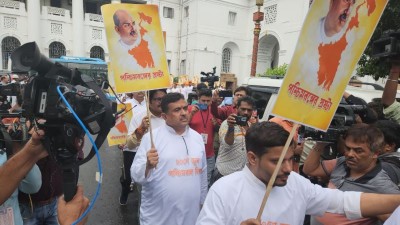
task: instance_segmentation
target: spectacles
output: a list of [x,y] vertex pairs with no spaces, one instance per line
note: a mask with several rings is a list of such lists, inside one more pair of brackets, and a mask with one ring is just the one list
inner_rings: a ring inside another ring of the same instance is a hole
[[156,101],[161,102],[162,100],[162,98],[153,98],[152,101]]

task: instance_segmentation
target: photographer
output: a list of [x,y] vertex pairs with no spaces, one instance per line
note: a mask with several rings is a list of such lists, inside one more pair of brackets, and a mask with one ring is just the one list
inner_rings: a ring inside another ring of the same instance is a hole
[[251,96],[251,89],[247,87],[243,86],[239,86],[234,92],[233,100],[233,104],[232,105],[228,105],[221,107],[217,107],[219,106],[218,101],[219,103],[219,91],[215,90],[213,94],[213,101],[211,105],[211,112],[215,118],[222,120],[222,121],[227,119],[229,115],[238,113],[237,112],[237,108],[238,100],[239,99],[246,96]]
[[388,77],[386,83],[382,96],[382,102],[384,107],[383,112],[385,116],[387,119],[391,119],[395,121],[400,124],[400,102],[396,101],[396,96],[397,90],[399,83],[400,65],[394,65],[393,63],[392,69],[390,72]]
[[[400,190],[396,182],[393,180],[400,171],[385,170],[385,162],[382,162],[377,158],[384,147],[384,135],[379,129],[371,125],[363,124],[356,124],[349,128],[344,136],[344,156],[333,160],[325,160],[320,162],[321,152],[327,144],[321,142],[317,142],[305,161],[303,171],[306,174],[311,176],[329,179],[328,187],[332,189],[338,189],[344,191],[357,191],[373,193],[396,194],[400,194]],[[337,225],[346,224],[349,220],[343,216],[336,214],[326,213],[321,217],[316,217],[316,220],[326,225],[333,224]],[[377,218],[364,218],[351,223],[354,224],[369,224],[377,221]],[[377,217],[383,220],[388,217],[382,216]]]
[[220,178],[227,175],[240,170],[245,166],[246,161],[245,140],[245,136],[247,131],[251,125],[249,121],[252,115],[255,108],[255,102],[253,98],[246,96],[239,99],[237,103],[237,114],[231,114],[226,120],[222,122],[219,132],[220,142],[220,146],[217,157],[216,162],[216,166],[213,175],[211,183],[212,184]]

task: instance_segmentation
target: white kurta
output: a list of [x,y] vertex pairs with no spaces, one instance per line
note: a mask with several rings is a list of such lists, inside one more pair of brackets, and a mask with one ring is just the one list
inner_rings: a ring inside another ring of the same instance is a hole
[[131,171],[132,179],[136,182],[142,184],[142,197],[140,211],[140,225],[147,225],[163,224],[184,225],[194,224],[200,211],[200,205],[204,202],[207,191],[207,168],[205,148],[202,138],[198,133],[188,127],[184,134],[178,135],[169,125],[164,125],[157,129],[153,130],[153,140],[159,156],[159,162],[156,168],[151,170],[147,178],[145,178],[145,171],[147,159],[146,155],[151,146],[149,133],[145,134],[142,140],[137,153],[132,164]]
[[[263,224],[279,224],[302,225],[303,223],[305,214],[316,215],[321,215],[326,211],[337,213],[345,213],[348,217],[353,219],[361,217],[360,206],[360,192],[342,192],[338,190],[323,188],[317,185],[313,185],[310,181],[296,173],[292,172],[289,177],[287,184],[283,187],[274,187],[271,192],[261,218]],[[251,218],[256,218],[264,195],[266,190],[266,185],[263,183],[245,166],[243,170],[224,177],[218,180],[210,189],[203,207],[198,219],[196,225],[235,225]]]

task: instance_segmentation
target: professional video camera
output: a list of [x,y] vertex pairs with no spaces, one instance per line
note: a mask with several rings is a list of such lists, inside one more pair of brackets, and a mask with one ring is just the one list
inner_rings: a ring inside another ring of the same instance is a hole
[[202,71],[201,74],[202,75],[206,77],[201,77],[201,82],[207,82],[210,89],[214,88],[214,83],[217,81],[219,81],[219,77],[215,75],[216,73],[216,67],[213,67],[213,72],[210,72],[206,73]]
[[[77,141],[84,136],[83,130],[79,125],[73,114],[67,106],[69,104],[87,128],[91,134],[98,134],[95,142],[96,146],[101,146],[110,130],[115,125],[116,102],[111,102],[102,91],[102,90],[91,77],[81,73],[76,69],[72,70],[63,66],[58,63],[54,63],[40,53],[39,49],[35,42],[30,42],[16,49],[11,55],[13,72],[20,72],[37,71],[36,75],[31,77],[24,88],[22,111],[21,116],[36,123],[37,119],[45,119],[44,123],[38,126],[46,131],[44,144],[50,155],[54,157],[63,170],[63,179],[65,200],[68,201],[75,195],[79,172],[79,166],[90,160],[95,154],[95,150],[93,146],[87,157],[82,160],[78,161],[78,157]],[[64,96],[68,103],[62,101],[61,95]]]
[[373,42],[372,47],[372,56],[375,58],[391,58],[400,57],[400,29],[396,31],[392,30],[388,30],[384,32],[381,38]]
[[346,132],[349,127],[356,123],[356,113],[362,118],[366,117],[367,113],[368,113],[367,106],[363,105],[355,105],[339,104],[338,108],[326,133],[309,127],[302,126],[299,131],[300,135],[305,138],[311,138],[312,140],[324,142],[335,143],[338,139],[338,137]]

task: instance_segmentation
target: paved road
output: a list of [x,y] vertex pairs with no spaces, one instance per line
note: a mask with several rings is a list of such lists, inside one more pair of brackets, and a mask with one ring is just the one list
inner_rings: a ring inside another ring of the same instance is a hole
[[[137,225],[138,224],[137,192],[135,191],[130,194],[128,200],[128,204],[124,206],[120,206],[119,201],[119,196],[121,188],[119,181],[121,170],[120,168],[122,156],[120,151],[116,146],[109,147],[106,140],[100,150],[103,174],[103,180],[100,193],[89,215],[88,225]],[[80,172],[79,183],[83,184],[85,195],[92,201],[94,195],[97,187],[97,183],[95,179],[95,175],[98,170],[97,162],[97,158],[93,157],[90,161],[80,167]],[[90,151],[89,146],[89,140],[85,139],[85,155]]]

